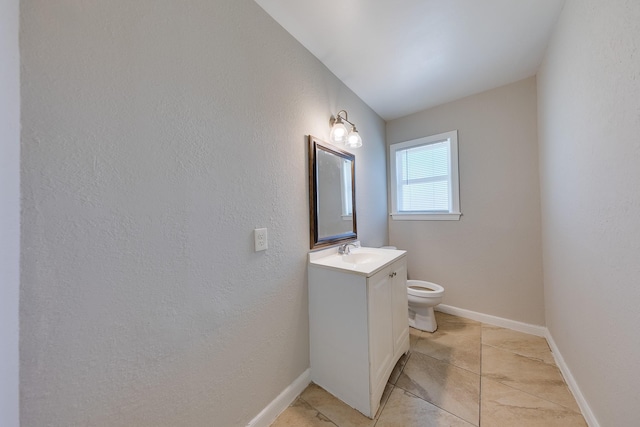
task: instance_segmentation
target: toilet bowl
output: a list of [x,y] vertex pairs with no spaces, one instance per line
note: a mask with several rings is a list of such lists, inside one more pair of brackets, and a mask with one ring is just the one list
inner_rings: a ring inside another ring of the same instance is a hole
[[437,326],[434,311],[434,307],[441,302],[444,294],[444,288],[434,283],[417,280],[407,280],[409,325],[417,329],[430,332],[436,332]]

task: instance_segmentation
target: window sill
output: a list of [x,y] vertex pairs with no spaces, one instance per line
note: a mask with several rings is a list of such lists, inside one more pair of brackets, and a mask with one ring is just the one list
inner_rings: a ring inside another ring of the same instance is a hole
[[392,213],[391,216],[393,220],[408,221],[420,221],[443,220],[447,220],[458,221],[461,215],[460,211],[455,213],[435,213],[431,214],[425,213],[416,214],[402,213]]

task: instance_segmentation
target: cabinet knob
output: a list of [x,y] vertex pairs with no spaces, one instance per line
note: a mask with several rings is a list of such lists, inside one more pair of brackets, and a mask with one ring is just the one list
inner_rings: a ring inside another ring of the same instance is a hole
[[389,274],[389,277],[395,277],[397,274],[397,272],[393,272]]

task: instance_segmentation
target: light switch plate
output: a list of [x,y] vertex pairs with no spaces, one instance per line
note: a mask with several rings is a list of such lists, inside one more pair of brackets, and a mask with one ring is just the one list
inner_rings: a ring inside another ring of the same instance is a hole
[[267,228],[260,228],[254,230],[255,250],[256,251],[263,251],[267,249],[268,247],[267,232]]

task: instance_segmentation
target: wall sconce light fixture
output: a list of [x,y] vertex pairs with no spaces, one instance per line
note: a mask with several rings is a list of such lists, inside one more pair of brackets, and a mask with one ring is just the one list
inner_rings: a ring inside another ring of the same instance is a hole
[[[333,144],[343,144],[349,148],[357,148],[362,146],[362,140],[354,124],[348,120],[348,114],[346,110],[340,110],[336,115],[330,118],[330,123],[332,127],[330,134],[330,139]],[[351,125],[351,131],[348,130],[344,123],[345,122]]]

